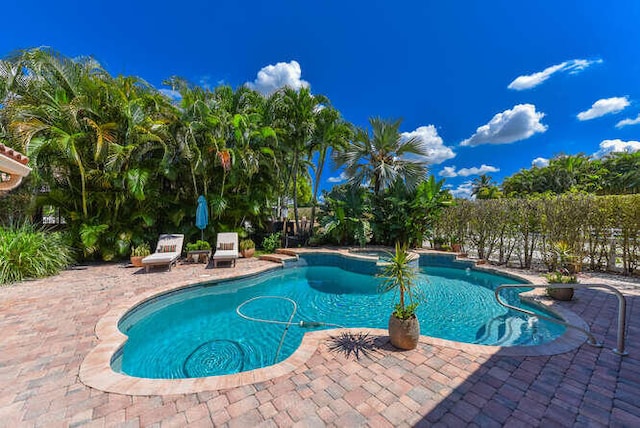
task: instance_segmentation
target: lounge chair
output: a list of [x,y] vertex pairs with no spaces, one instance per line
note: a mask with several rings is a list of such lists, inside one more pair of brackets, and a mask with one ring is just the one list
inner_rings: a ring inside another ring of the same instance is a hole
[[142,259],[142,263],[147,273],[152,266],[168,266],[169,271],[173,265],[175,265],[181,254],[184,240],[184,235],[180,234],[161,234],[159,238],[155,253],[152,254]]
[[217,267],[217,263],[220,261],[230,261],[234,267],[239,256],[238,249],[238,234],[233,232],[228,232],[226,233],[218,233],[217,236],[216,249],[213,256],[214,268]]

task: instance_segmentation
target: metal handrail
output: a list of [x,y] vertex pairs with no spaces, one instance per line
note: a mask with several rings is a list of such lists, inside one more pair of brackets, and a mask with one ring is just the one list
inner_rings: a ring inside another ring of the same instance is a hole
[[[617,347],[612,349],[613,352],[624,357],[629,353],[625,351],[626,309],[626,300],[619,290],[612,286],[604,284],[581,284],[553,284],[553,288],[602,288],[610,290],[614,292],[618,298],[618,318],[617,341]],[[513,306],[502,300],[499,294],[502,289],[527,287],[536,288],[548,288],[550,285],[528,284],[506,284],[498,286],[495,290],[495,296],[499,304],[507,308],[555,323],[560,324],[566,327],[576,329],[586,334],[588,338],[588,343],[593,346],[602,347],[602,343],[597,341],[590,331],[555,318],[533,312],[519,307]]]

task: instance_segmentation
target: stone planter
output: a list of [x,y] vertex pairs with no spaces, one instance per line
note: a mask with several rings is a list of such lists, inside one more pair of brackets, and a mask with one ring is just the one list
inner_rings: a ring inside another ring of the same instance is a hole
[[389,317],[388,330],[391,344],[399,349],[408,350],[415,349],[418,343],[420,334],[420,329],[419,322],[416,316],[414,315],[408,319],[402,320],[392,315]]
[[143,267],[142,260],[145,256],[130,256],[130,260],[131,264],[135,267]]
[[243,258],[252,258],[255,252],[255,248],[248,248],[250,249],[241,250],[241,255],[242,253]]
[[568,301],[572,300],[574,293],[574,288],[558,288],[550,286],[546,290],[548,296],[556,300],[563,301]]

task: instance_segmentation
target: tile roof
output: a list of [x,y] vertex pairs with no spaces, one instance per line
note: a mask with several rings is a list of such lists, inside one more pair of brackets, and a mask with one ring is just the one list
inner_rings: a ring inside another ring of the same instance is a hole
[[23,155],[17,151],[14,150],[0,143],[0,155],[16,161],[24,165],[28,164],[29,158]]

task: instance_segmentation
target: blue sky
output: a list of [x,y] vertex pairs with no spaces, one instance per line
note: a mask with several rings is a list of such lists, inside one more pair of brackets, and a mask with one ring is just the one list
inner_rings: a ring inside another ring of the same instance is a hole
[[[0,57],[22,48],[49,46],[68,56],[92,55],[112,74],[138,75],[160,89],[163,80],[174,74],[203,85],[229,84],[234,87],[249,83],[263,92],[274,89],[273,83],[310,86],[312,93],[327,95],[348,121],[366,127],[368,117],[403,118],[402,132],[419,134],[432,151],[430,172],[446,181],[459,197],[469,193],[469,181],[484,171],[499,182],[505,177],[560,153],[600,156],[613,150],[640,150],[640,3],[636,0],[601,1],[577,0],[521,2],[517,1],[300,1],[240,2],[139,0],[37,1],[3,4],[4,23],[0,28]],[[326,172],[326,187],[340,180],[340,172]]]

